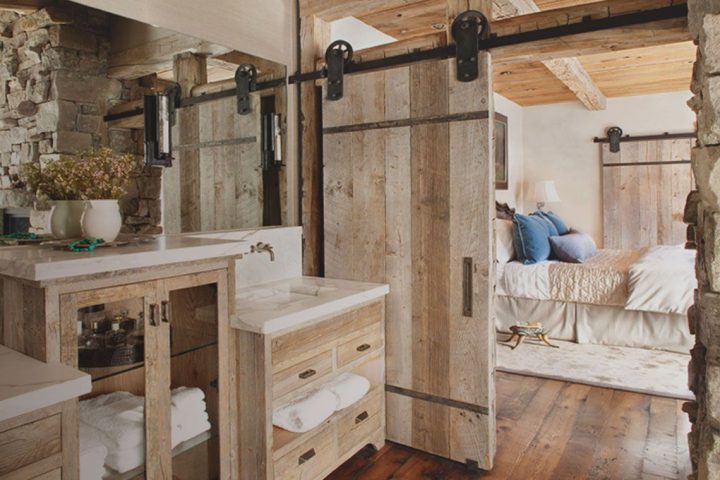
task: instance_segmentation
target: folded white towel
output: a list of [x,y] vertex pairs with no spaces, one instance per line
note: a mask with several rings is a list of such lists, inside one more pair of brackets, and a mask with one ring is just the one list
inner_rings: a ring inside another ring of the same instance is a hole
[[204,416],[195,417],[191,419],[185,419],[178,427],[178,437],[179,443],[189,440],[204,432],[209,431],[211,428],[208,418],[207,413],[204,413]]
[[109,450],[122,449],[137,446],[144,442],[144,397],[133,397],[111,403],[97,408],[86,410],[81,419],[88,424],[103,433]]
[[95,409],[123,400],[136,397],[137,396],[125,391],[119,391],[101,395],[85,400],[79,402],[79,407],[81,415]]
[[106,466],[119,473],[125,473],[138,467],[145,464],[145,444],[128,448],[111,451],[107,456],[105,460]]
[[179,387],[171,391],[172,404],[181,409],[187,404],[194,405],[205,404],[205,393],[199,388]]
[[319,425],[334,413],[337,401],[335,395],[328,390],[322,389],[313,392],[287,405],[280,407],[273,412],[273,424],[290,432],[301,433],[311,430]]
[[100,433],[94,428],[80,421],[79,441],[80,480],[98,480],[103,477],[105,459],[108,452],[102,441]]
[[358,401],[366,395],[370,388],[370,383],[368,379],[359,375],[351,373],[343,373],[322,387],[333,393],[336,399],[336,410],[340,410],[349,407]]

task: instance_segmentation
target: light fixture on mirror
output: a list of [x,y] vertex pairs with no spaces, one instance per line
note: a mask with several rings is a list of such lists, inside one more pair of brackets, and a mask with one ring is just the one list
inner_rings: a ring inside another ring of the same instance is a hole
[[561,201],[554,182],[553,180],[545,180],[543,181],[539,181],[535,183],[534,196],[538,210],[542,210],[546,203],[558,203]]
[[167,87],[164,92],[144,96],[144,127],[145,165],[150,166],[171,167],[173,159],[172,154],[172,127],[175,123],[175,112],[180,95],[180,86],[174,83]]

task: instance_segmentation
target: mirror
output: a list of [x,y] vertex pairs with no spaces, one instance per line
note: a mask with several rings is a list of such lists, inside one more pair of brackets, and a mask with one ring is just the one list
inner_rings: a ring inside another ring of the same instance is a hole
[[[246,228],[287,224],[288,180],[285,161],[287,120],[285,66],[196,38],[119,17],[112,17],[111,22],[110,49],[107,75],[122,82],[121,99],[113,100],[105,118],[110,148],[143,155],[150,164],[122,204],[127,231],[138,233],[178,233]],[[237,93],[236,73],[242,65],[254,65],[257,90],[249,92],[249,111],[242,111]],[[175,112],[167,103],[178,85],[180,93]]]

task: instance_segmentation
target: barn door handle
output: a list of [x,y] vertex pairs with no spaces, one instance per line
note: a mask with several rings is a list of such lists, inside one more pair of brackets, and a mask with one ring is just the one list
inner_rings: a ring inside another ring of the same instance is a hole
[[300,379],[305,379],[309,378],[313,376],[317,373],[316,370],[312,369],[309,369],[302,372],[298,375]]
[[298,465],[301,465],[306,462],[313,458],[316,454],[315,450],[316,449],[312,448],[306,452],[299,457],[298,461]]
[[463,316],[468,317],[472,317],[473,313],[472,311],[473,301],[473,261],[471,257],[463,257],[462,272],[463,283],[462,288]]
[[357,347],[356,350],[359,352],[363,352],[368,350],[372,347],[370,346],[372,345],[365,343]]
[[158,326],[158,305],[156,304],[152,304],[148,307],[150,308],[149,317],[149,321],[151,326]]

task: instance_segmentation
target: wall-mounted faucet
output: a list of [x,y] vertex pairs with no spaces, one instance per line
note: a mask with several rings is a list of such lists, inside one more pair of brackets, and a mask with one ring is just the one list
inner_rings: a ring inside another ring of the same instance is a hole
[[259,242],[255,245],[251,245],[251,253],[256,253],[265,252],[269,253],[271,262],[275,262],[275,256],[272,245],[261,242]]

